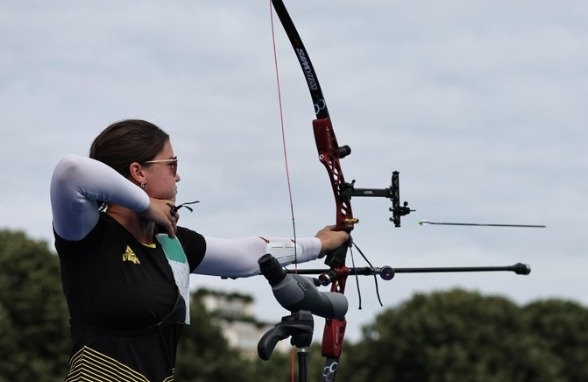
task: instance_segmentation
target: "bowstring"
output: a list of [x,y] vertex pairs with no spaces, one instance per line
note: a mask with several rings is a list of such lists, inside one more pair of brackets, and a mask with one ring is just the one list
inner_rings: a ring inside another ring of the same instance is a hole
[[269,1],[270,11],[270,19],[271,27],[272,45],[277,91],[279,114],[281,131],[283,155],[286,177],[292,225],[292,231],[294,243],[294,262],[296,270],[298,265],[296,239],[297,239],[295,219],[293,197],[290,174],[286,140],[286,136],[281,89],[281,84],[278,61],[275,34],[273,11],[271,0]]
[[[294,260],[295,274],[298,270],[297,251],[297,240],[295,219],[293,197],[290,174],[286,142],[286,137],[284,117],[282,100],[281,85],[279,69],[275,34],[273,6],[271,0],[269,0],[270,23],[271,31],[272,47],[274,62],[274,66],[276,81],[278,102],[283,154],[289,200],[292,225],[292,230],[294,245]],[[295,350],[293,346],[291,353],[291,381],[295,382]]]

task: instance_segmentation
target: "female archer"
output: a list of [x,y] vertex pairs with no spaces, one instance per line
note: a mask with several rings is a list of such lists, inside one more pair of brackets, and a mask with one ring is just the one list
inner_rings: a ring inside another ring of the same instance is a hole
[[50,191],[56,249],[60,259],[63,288],[70,314],[72,347],[70,366],[66,381],[78,381],[90,373],[100,380],[157,381],[172,381],[177,347],[183,326],[189,323],[189,273],[231,277],[245,277],[259,274],[258,258],[269,252],[284,265],[297,261],[304,262],[316,259],[322,253],[339,247],[348,241],[348,234],[328,226],[320,230],[314,238],[285,239],[256,237],[237,239],[212,238],[178,225],[180,206],[176,206],[176,183],[180,181],[178,162],[168,134],[152,123],[141,120],[124,120],[111,125],[101,132],[91,145],[89,158],[70,154],[57,164],[52,177]]

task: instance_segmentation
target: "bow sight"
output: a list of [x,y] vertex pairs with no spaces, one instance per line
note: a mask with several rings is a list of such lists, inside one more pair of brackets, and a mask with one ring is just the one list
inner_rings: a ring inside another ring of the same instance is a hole
[[345,183],[341,185],[341,197],[346,198],[348,202],[353,196],[366,197],[384,197],[390,199],[392,203],[392,207],[388,210],[393,213],[389,220],[394,223],[395,227],[401,227],[401,217],[409,214],[415,210],[409,208],[407,200],[403,202],[402,207],[400,204],[399,177],[399,171],[392,171],[391,184],[389,187],[380,189],[368,188],[355,188],[355,179],[350,183]]
[[[346,203],[350,203],[351,197],[384,197],[391,200],[393,206],[388,209],[392,214],[390,221],[394,223],[395,227],[401,227],[401,217],[407,215],[416,210],[410,209],[406,200],[401,207],[400,202],[399,177],[399,171],[392,171],[391,184],[389,187],[380,189],[372,188],[355,188],[355,179],[350,183],[346,182],[342,182],[339,187],[339,195]],[[338,154],[338,158],[343,159],[352,153],[351,148],[346,144],[336,148]],[[315,126],[315,137],[320,139],[320,135],[317,137],[317,131]],[[359,220],[355,219],[354,224]]]
[[353,216],[350,199],[355,196],[364,197],[384,197],[391,200],[393,206],[388,210],[393,213],[390,219],[397,228],[401,226],[401,217],[407,215],[414,210],[410,209],[406,201],[400,204],[399,178],[399,171],[392,172],[391,183],[389,187],[380,189],[372,188],[355,188],[355,179],[351,183],[346,182],[341,168],[340,160],[351,154],[351,148],[347,145],[338,145],[330,118],[318,118],[313,121],[313,128],[317,150],[319,155],[319,160],[326,168],[336,202],[336,216],[337,228],[350,232],[359,220]]

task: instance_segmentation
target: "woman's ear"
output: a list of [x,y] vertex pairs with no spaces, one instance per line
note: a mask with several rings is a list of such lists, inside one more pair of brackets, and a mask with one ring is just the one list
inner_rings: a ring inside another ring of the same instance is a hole
[[143,172],[143,167],[138,162],[134,162],[129,165],[129,179],[135,183],[139,185],[145,184],[146,182],[144,171]]

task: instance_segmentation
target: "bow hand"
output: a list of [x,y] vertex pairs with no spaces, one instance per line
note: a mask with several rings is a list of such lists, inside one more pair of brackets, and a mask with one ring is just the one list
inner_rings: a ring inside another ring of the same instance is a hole
[[321,240],[321,253],[319,254],[319,258],[323,258],[330,253],[342,247],[346,250],[351,244],[350,241],[351,239],[349,233],[345,231],[339,230],[334,226],[326,226],[317,232],[315,237]]

